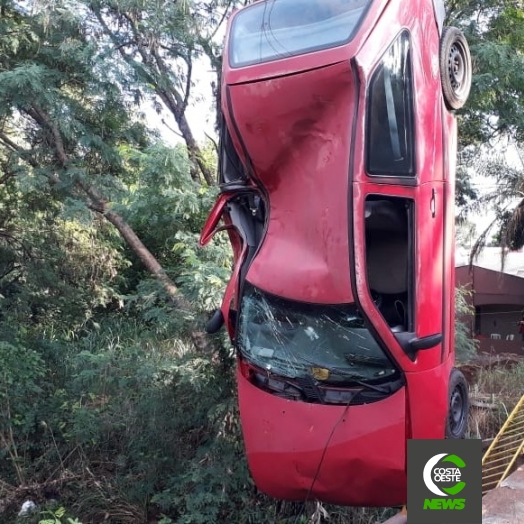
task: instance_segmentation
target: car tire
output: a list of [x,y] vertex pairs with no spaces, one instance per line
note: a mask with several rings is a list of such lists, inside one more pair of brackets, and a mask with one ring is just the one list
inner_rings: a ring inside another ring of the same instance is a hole
[[448,415],[446,425],[446,439],[461,439],[465,438],[468,424],[469,404],[468,384],[463,374],[455,368],[451,371],[449,384],[448,405]]
[[448,109],[453,110],[457,110],[463,107],[468,99],[471,87],[472,75],[472,62],[468,43],[462,31],[455,27],[444,27],[440,41],[440,56],[439,60],[442,89],[445,103]]

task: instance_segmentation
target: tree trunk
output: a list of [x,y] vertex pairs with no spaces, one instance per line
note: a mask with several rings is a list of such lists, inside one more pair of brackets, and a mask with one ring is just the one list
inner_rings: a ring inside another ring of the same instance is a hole
[[[182,95],[172,83],[167,81],[169,77],[169,69],[158,51],[158,44],[153,44],[154,39],[145,38],[140,32],[134,19],[124,12],[113,11],[112,15],[121,23],[127,24],[134,36],[134,41],[123,44],[107,23],[100,9],[92,5],[90,6],[105,32],[112,41],[116,49],[125,62],[133,69],[141,75],[145,75],[150,86],[160,98],[173,116],[185,142],[191,164],[191,176],[195,180],[200,182],[202,177],[209,186],[215,185],[214,175],[205,163],[200,147],[194,137],[186,118],[185,112],[188,102],[190,90],[192,69],[190,56],[185,58],[188,65],[185,93]],[[139,53],[142,60],[139,66],[126,50],[128,45]]]
[[[104,216],[119,232],[130,248],[153,276],[159,281],[176,307],[180,310],[191,313],[193,308],[190,302],[185,299],[175,284],[169,277],[161,265],[123,218],[117,213],[111,210],[108,200],[94,187],[81,178],[77,178],[75,184],[88,198],[88,207]],[[57,160],[62,168],[67,169],[68,157],[60,131],[49,115],[40,107],[34,105],[27,113],[41,126],[47,129],[51,135]],[[191,338],[196,349],[201,352],[213,350],[205,334],[194,322],[191,331]],[[0,135],[0,139],[14,151],[18,153],[19,157],[35,167],[36,163],[34,159],[30,158],[30,153],[12,142],[6,142],[7,137]],[[59,175],[55,174],[49,178],[50,183],[60,183]]]
[[188,150],[188,154],[192,164],[197,166],[202,174],[206,182],[210,186],[216,185],[213,175],[203,160],[201,150],[194,138],[184,113],[178,114],[174,112],[174,116],[183,138],[184,138]]
[[[106,200],[96,189],[88,185],[83,181],[78,181],[77,184],[87,195],[91,201],[90,207],[104,216],[119,232],[130,248],[136,255],[150,273],[160,282],[174,304],[178,309],[187,313],[191,313],[193,308],[190,303],[181,294],[178,288],[165,271],[161,265],[136,234],[120,215],[110,210]],[[190,336],[194,346],[200,352],[209,352],[213,350],[205,334],[196,323],[192,324]]]

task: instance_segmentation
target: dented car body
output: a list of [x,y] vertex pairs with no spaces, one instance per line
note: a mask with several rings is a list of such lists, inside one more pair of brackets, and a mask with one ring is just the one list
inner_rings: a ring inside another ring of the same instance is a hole
[[457,133],[454,112],[466,102],[472,78],[468,45],[459,30],[443,27],[443,3],[436,0],[260,0],[234,13],[229,21],[224,52],[221,94],[222,126],[219,173],[220,195],[201,234],[202,246],[218,231],[227,230],[233,248],[234,268],[221,306],[207,328],[214,332],[224,324],[237,351],[238,400],[249,469],[258,487],[270,496],[291,500],[315,499],[338,504],[362,506],[392,506],[406,503],[406,443],[408,439],[463,438],[467,415],[467,384],[454,366],[454,209],[454,185]]

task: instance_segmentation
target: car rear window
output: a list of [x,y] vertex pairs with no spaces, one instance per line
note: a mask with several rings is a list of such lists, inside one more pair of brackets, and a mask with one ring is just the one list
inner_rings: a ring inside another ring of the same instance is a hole
[[351,41],[358,29],[369,5],[372,0],[269,0],[254,3],[237,14],[230,31],[229,54],[230,66],[237,67],[261,63],[297,55],[321,49],[337,46]]

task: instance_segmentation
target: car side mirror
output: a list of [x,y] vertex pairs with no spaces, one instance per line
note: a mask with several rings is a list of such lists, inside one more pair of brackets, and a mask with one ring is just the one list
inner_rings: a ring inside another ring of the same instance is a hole
[[430,349],[436,346],[442,342],[442,334],[440,333],[419,338],[415,336],[415,333],[411,332],[398,332],[393,334],[399,343],[411,360],[414,360],[418,351]]
[[218,332],[223,326],[225,321],[224,316],[221,309],[217,309],[213,315],[208,321],[205,329],[208,334],[214,334]]
[[439,334],[430,335],[425,337],[419,338],[415,338],[410,341],[411,350],[416,351],[430,349],[436,346],[441,343],[442,339],[442,334],[438,333]]

